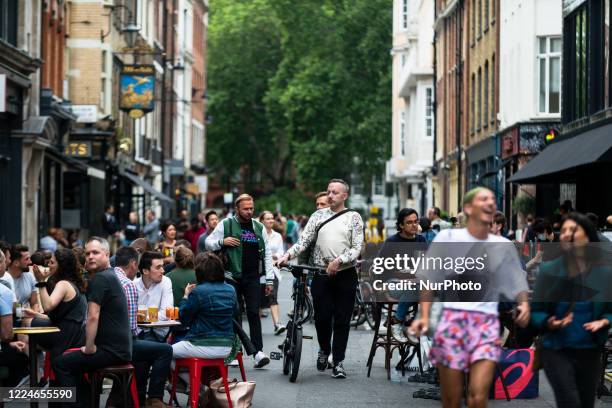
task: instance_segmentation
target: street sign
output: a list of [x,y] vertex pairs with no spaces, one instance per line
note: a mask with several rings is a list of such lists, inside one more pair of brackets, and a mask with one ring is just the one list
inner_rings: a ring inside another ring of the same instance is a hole
[[71,142],[66,145],[65,150],[65,155],[73,157],[91,157],[91,142],[88,141],[84,142]]
[[153,110],[155,103],[154,99],[155,89],[155,69],[153,65],[128,65],[123,67],[120,78],[120,109],[129,112],[130,117],[137,118],[142,117],[145,113]]
[[77,123],[95,123],[97,120],[98,113],[96,105],[72,105],[71,107],[72,113],[77,116]]

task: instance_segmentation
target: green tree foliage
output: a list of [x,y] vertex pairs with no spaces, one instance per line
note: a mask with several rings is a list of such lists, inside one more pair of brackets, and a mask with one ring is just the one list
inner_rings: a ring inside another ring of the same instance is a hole
[[349,178],[356,173],[364,181],[381,172],[389,153],[391,114],[391,63],[389,52],[392,42],[392,0],[212,0],[209,44],[208,77],[210,98],[209,113],[213,122],[208,128],[208,162],[216,171],[216,177],[239,174],[248,189],[256,187],[252,176],[259,171],[266,192],[281,187],[294,188],[296,184],[308,191],[316,192],[324,188],[326,181],[333,177]]

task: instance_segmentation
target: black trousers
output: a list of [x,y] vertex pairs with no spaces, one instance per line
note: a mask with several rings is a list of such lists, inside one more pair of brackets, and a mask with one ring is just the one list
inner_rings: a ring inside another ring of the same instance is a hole
[[597,390],[601,373],[602,353],[600,349],[569,349],[555,350],[543,349],[541,357],[546,375],[553,389],[557,407],[570,408],[590,408],[594,407]]
[[84,379],[84,373],[108,366],[122,364],[126,363],[115,356],[103,350],[98,349],[94,354],[88,355],[84,354],[80,351],[73,352],[61,355],[52,360],[52,367],[56,375],[56,380],[57,386],[64,387],[76,387],[77,399],[77,403],[67,403],[63,406],[70,407],[78,406],[83,407],[89,407],[91,399],[90,388],[89,382]]
[[[350,329],[350,322],[354,306],[356,289],[358,281],[355,267],[341,271],[335,277],[316,275],[313,280],[311,290],[313,299],[315,326],[320,349],[327,354],[333,353],[333,362],[337,363],[344,360]],[[333,335],[333,346],[332,343],[332,333]]]
[[9,373],[7,378],[3,380],[3,386],[11,387],[17,385],[22,378],[28,374],[28,359],[26,355],[17,351],[6,342],[1,342],[0,361],[0,365],[8,368]]
[[249,325],[249,335],[252,342],[257,351],[263,351],[263,344],[261,322],[259,312],[261,301],[261,290],[258,276],[253,278],[244,278],[234,284],[233,285],[236,290],[238,302],[241,307],[241,312],[239,316],[236,316],[239,323],[242,324],[242,315],[243,299]]

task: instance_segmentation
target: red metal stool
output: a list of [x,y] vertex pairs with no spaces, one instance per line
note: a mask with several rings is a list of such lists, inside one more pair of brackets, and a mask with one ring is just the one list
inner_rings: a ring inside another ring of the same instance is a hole
[[[176,387],[179,369],[184,367],[189,369],[190,389],[190,402],[191,408],[197,408],[199,399],[199,394],[202,376],[202,369],[208,367],[216,367],[220,372],[225,389],[229,408],[233,408],[233,404],[231,400],[228,381],[228,371],[223,358],[217,359],[185,358],[180,358],[175,360],[175,368],[172,373],[172,389],[170,398],[170,402],[176,399]],[[239,363],[243,380],[247,379],[246,378],[242,361],[242,354],[238,353],[236,357]]]
[[44,358],[44,362],[43,375],[41,379],[41,382],[45,382],[53,380],[55,380],[55,375],[51,367],[50,354],[49,352],[44,352],[45,357]]
[[[49,352],[44,352],[45,357],[44,360],[43,376],[40,381],[45,381],[43,382],[54,380],[56,379],[51,365],[50,354]],[[74,352],[80,350],[80,348],[72,348],[65,350],[63,354]]]
[[236,356],[236,360],[238,361],[242,379],[244,381],[246,381],[246,375],[243,363],[243,357],[242,352],[238,352]]

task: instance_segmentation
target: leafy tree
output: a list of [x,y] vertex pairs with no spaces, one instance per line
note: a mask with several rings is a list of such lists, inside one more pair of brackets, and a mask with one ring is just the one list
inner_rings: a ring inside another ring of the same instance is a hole
[[392,42],[392,2],[388,0],[285,0],[213,0],[211,6],[209,69],[210,113],[214,122],[209,128],[209,162],[225,174],[235,174],[239,169],[243,170],[242,180],[249,187],[249,180],[244,175],[260,171],[268,191],[284,186],[292,189],[296,183],[307,191],[320,191],[331,177],[349,178],[356,173],[365,182],[381,172],[389,153],[391,113],[391,64],[389,52]]

